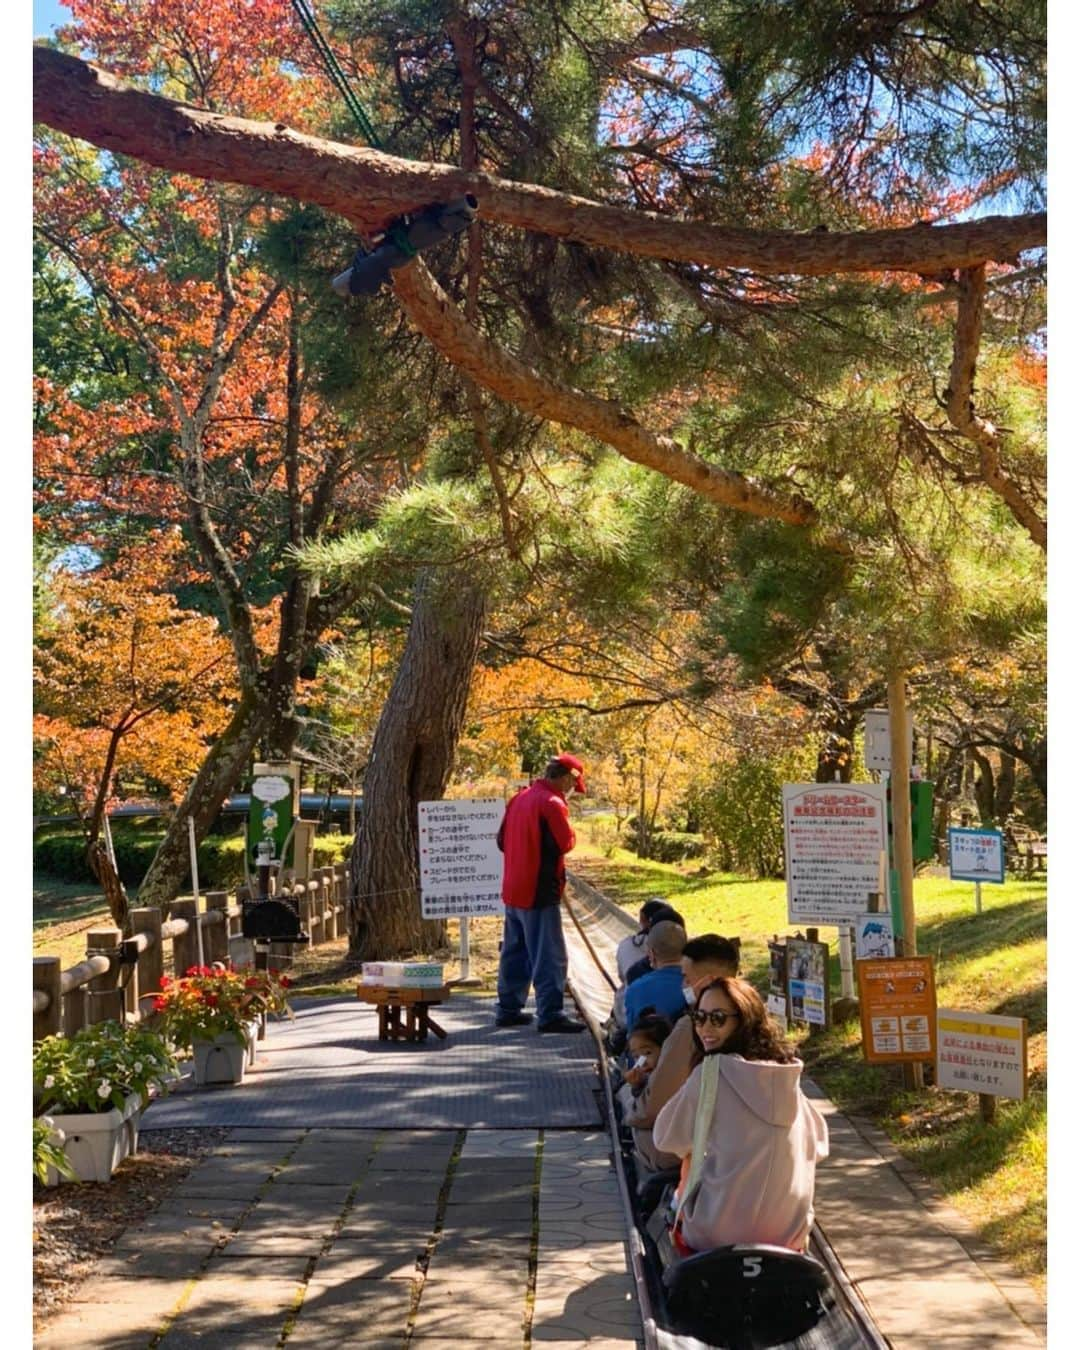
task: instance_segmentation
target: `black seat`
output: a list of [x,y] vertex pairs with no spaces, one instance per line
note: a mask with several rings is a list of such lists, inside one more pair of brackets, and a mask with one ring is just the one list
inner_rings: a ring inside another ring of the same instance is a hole
[[308,934],[301,929],[298,904],[287,898],[280,897],[242,902],[242,934],[244,938],[265,941],[298,942],[305,944],[308,940]]
[[679,1181],[680,1167],[675,1167],[645,1174],[637,1185],[637,1195],[640,1212],[643,1219],[647,1219],[653,1214],[668,1188],[673,1186]]
[[718,1248],[673,1261],[664,1271],[665,1302],[674,1329],[713,1345],[736,1350],[764,1350],[793,1340],[811,1330],[829,1311],[824,1297],[832,1287],[825,1267],[813,1258],[782,1247],[746,1244]]

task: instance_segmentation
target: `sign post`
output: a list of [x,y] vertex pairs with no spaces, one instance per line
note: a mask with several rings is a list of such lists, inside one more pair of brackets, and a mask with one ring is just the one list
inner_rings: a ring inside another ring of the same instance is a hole
[[853,925],[866,910],[867,895],[878,888],[879,857],[886,845],[885,792],[883,785],[864,783],[831,784],[805,783],[783,785],[788,922],[799,927],[816,923]]
[[1005,876],[1004,838],[1001,831],[994,829],[974,829],[949,827],[948,834],[950,880],[974,880],[975,887],[976,912],[982,914],[982,883],[1004,884]]
[[935,1057],[936,996],[932,958],[918,956],[861,960],[857,962],[864,1059],[872,1063],[898,1063],[910,1065],[933,1061]]
[[827,1028],[831,1023],[828,981],[828,945],[816,940],[816,930],[810,929],[806,938],[788,937],[786,945],[786,966],[788,997],[791,1019]]
[[999,1096],[1023,1101],[1027,1094],[1027,1019],[952,1009],[939,1009],[937,1020],[937,1084],[942,1089],[974,1092],[979,1095],[980,1112],[984,1122],[992,1122],[996,1113],[996,1100]]
[[482,983],[470,975],[469,918],[476,915],[499,915],[503,913],[501,894],[502,858],[494,839],[505,807],[501,798],[438,800],[418,803],[421,917],[435,919],[458,917],[460,925],[460,974],[454,985],[472,987]]

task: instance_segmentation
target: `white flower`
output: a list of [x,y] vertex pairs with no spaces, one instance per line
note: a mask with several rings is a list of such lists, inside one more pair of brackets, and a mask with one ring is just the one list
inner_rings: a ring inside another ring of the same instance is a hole
[[96,1063],[95,1059],[91,1058],[87,1058],[86,1063],[86,1067],[94,1067]]
[[136,1074],[141,1074],[143,1071],[143,1064],[141,1060],[134,1063],[133,1069]]
[[97,1087],[97,1095],[103,1100],[109,1097],[112,1090],[111,1085],[108,1081],[104,1081]]
[[43,1084],[44,1089],[49,1089],[53,1087],[55,1083],[55,1077],[50,1074],[45,1077]]

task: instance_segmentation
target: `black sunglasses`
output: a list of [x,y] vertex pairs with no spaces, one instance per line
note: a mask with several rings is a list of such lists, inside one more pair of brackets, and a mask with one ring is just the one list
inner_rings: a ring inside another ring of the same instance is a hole
[[728,1019],[738,1019],[739,1013],[735,1012],[692,1010],[690,1016],[694,1026],[702,1026],[709,1023],[718,1028],[722,1028]]

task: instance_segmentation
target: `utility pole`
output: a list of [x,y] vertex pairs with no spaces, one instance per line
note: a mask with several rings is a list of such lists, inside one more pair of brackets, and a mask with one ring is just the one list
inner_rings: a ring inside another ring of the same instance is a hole
[[[893,667],[888,674],[888,700],[890,739],[890,785],[893,855],[893,864],[897,874],[903,932],[898,955],[913,956],[917,954],[916,930],[913,887],[913,855],[910,794],[911,747],[908,736],[905,675],[902,669]],[[902,1067],[904,1086],[909,1089],[921,1089],[923,1085],[922,1063],[904,1063]]]

